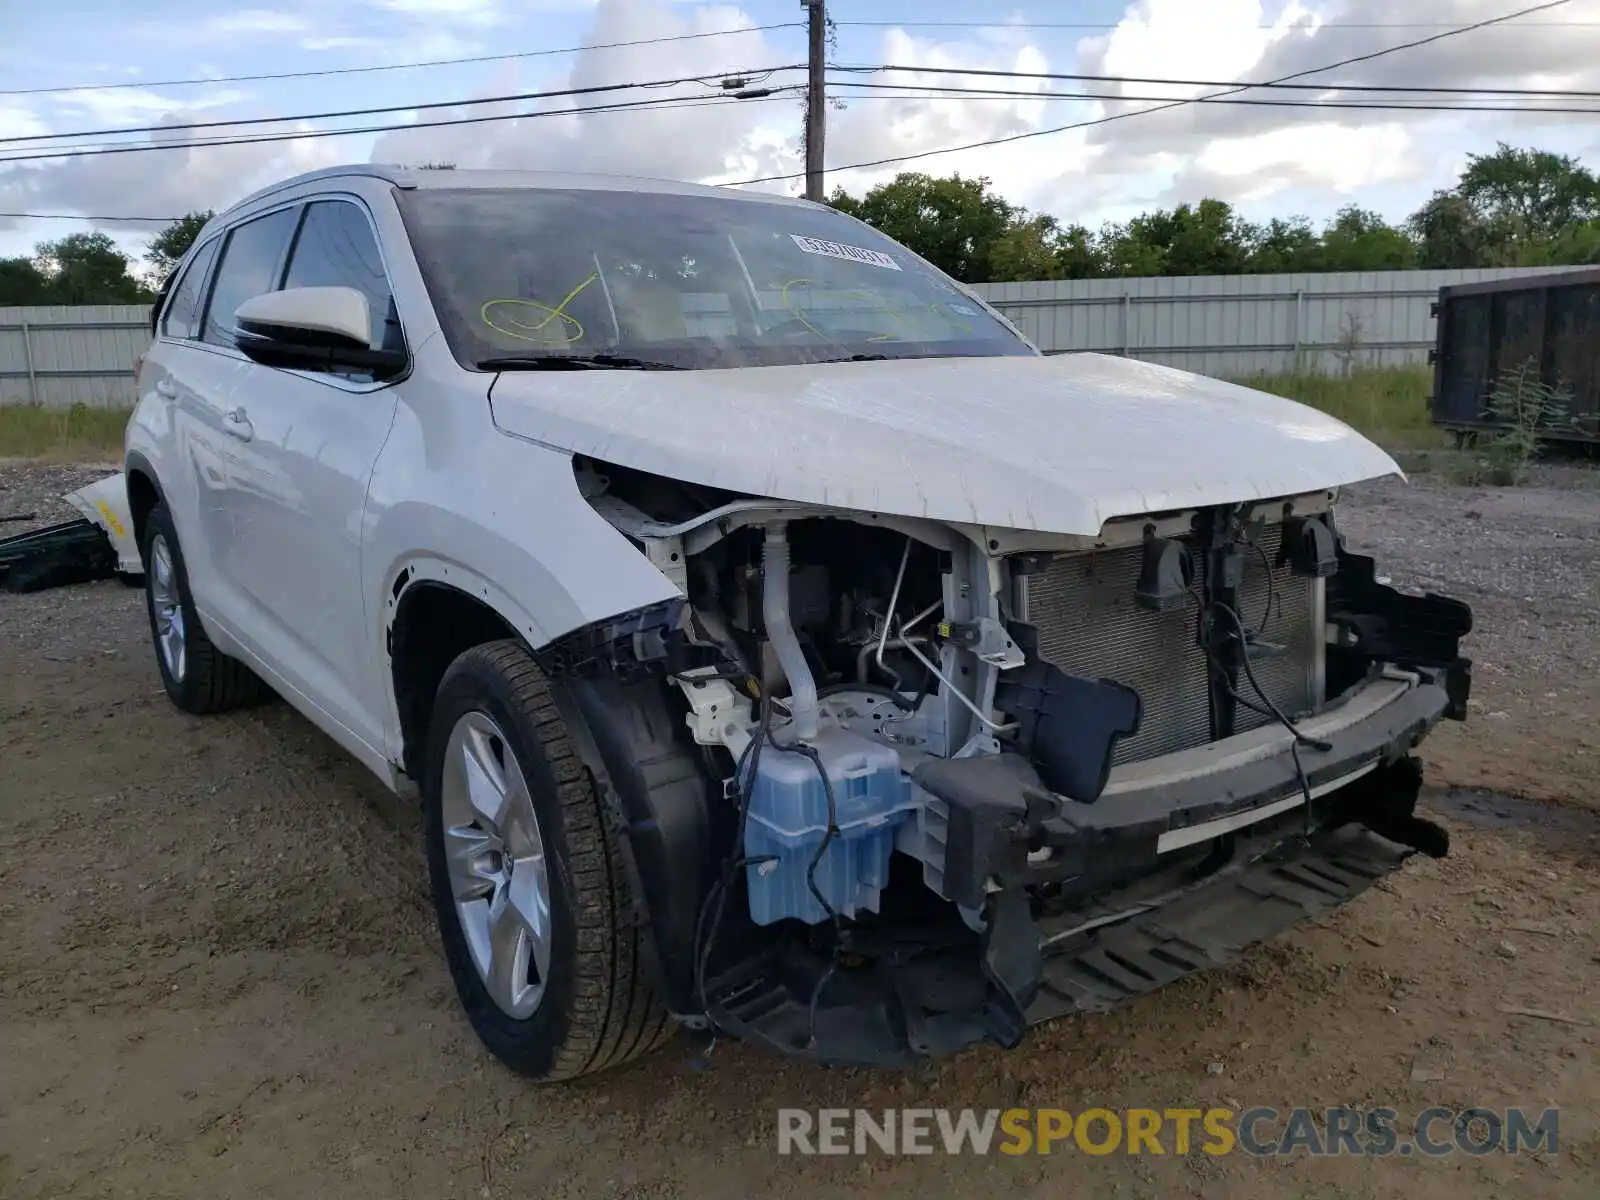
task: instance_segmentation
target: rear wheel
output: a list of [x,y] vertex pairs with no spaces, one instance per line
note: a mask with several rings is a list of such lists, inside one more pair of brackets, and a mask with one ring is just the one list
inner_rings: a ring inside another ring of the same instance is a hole
[[267,692],[264,683],[241,662],[224,654],[211,643],[194,608],[181,551],[169,510],[159,502],[148,515],[141,548],[145,569],[144,586],[156,660],[167,695],[180,710],[195,714],[212,713],[255,703]]
[[671,1021],[647,979],[617,835],[608,824],[593,779],[584,767],[539,668],[522,644],[507,639],[470,648],[454,661],[440,684],[431,717],[423,785],[430,876],[444,947],[456,990],[473,1028],[490,1052],[517,1073],[545,1082],[568,1079],[632,1060],[658,1047],[671,1031]]

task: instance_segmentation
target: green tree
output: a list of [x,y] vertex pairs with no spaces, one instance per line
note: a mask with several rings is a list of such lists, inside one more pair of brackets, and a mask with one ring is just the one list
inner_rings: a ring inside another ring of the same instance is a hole
[[1062,227],[1054,217],[1017,210],[1010,224],[990,245],[987,279],[991,281],[1023,281],[1094,277],[1101,273],[1099,254],[1088,231],[1081,226]]
[[960,174],[939,178],[909,171],[884,184],[878,185],[857,200],[837,188],[828,204],[863,220],[962,282],[982,282],[987,278],[993,244],[1007,232],[1018,210],[990,191],[988,178],[963,179]]
[[102,232],[72,234],[53,242],[43,243],[36,247],[35,265],[48,284],[48,303],[66,305],[140,303],[151,299],[151,292],[129,273],[131,259],[119,249],[109,235]]
[[1512,266],[1557,266],[1590,265],[1600,263],[1600,218],[1566,226],[1551,238],[1518,247]]
[[990,244],[985,279],[990,282],[1058,279],[1062,277],[1062,267],[1055,251],[1055,241],[1060,231],[1055,218],[1043,214],[1012,221]]
[[1500,142],[1494,154],[1470,155],[1456,191],[1491,225],[1498,226],[1513,240],[1553,239],[1562,229],[1600,216],[1600,179],[1572,157],[1544,151],[1519,149]]
[[1240,219],[1229,203],[1207,198],[1196,205],[1182,204],[1170,211],[1162,210],[1132,218],[1126,225],[1109,227],[1102,235],[1102,247],[1110,273],[1117,275],[1160,275],[1236,274],[1244,270],[1249,254],[1250,227]]
[[20,306],[50,304],[49,282],[30,258],[8,258],[0,260],[0,306],[16,305]]
[[1054,250],[1061,273],[1061,278],[1071,279],[1099,277],[1105,275],[1105,265],[1102,253],[1093,236],[1084,226],[1076,224],[1058,229],[1054,241]]
[[1251,273],[1280,273],[1305,272],[1322,270],[1322,240],[1305,217],[1273,218],[1264,226],[1254,228],[1245,268]]
[[1323,271],[1366,271],[1407,269],[1415,266],[1416,248],[1405,232],[1390,225],[1377,213],[1349,204],[1339,211],[1322,235]]
[[1136,218],[1126,224],[1104,223],[1096,236],[1097,249],[1107,277],[1135,277],[1159,275],[1164,272],[1167,259],[1165,247],[1143,237],[1140,232],[1146,227],[1136,224],[1146,218]]
[[210,210],[192,212],[173,222],[152,238],[144,256],[158,283],[168,276],[190,247],[205,225],[215,214]]
[[1470,268],[1499,265],[1501,254],[1493,231],[1475,206],[1460,194],[1450,191],[1436,191],[1430,199],[1409,218],[1408,226],[1417,248],[1417,266],[1427,269]]

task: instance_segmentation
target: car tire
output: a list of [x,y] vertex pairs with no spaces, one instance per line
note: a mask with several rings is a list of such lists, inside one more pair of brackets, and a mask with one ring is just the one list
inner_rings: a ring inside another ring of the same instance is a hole
[[208,638],[193,604],[182,553],[169,509],[159,502],[147,516],[140,550],[145,569],[143,582],[156,661],[166,693],[177,708],[191,714],[209,714],[258,703],[268,692],[263,682],[243,663],[220,652]]
[[674,1025],[649,979],[617,832],[536,661],[520,641],[502,640],[467,649],[448,668],[437,690],[428,732],[422,792],[430,880],[447,962],[462,1006],[475,1033],[495,1058],[520,1075],[543,1083],[566,1080],[632,1061],[660,1047]]

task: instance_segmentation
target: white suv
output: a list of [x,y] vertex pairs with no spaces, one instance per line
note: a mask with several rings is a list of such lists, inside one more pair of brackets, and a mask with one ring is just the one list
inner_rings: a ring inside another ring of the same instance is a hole
[[1044,356],[970,291],[871,228],[826,207],[770,196],[626,179],[355,167],[302,176],[254,195],[209,222],[163,292],[125,446],[128,497],[145,561],[150,625],[165,690],[185,712],[210,712],[278,693],[394,788],[420,791],[443,946],[467,1016],[495,1056],[535,1079],[566,1078],[642,1055],[681,1023],[708,1040],[721,1031],[817,1061],[896,1064],[988,1039],[1015,1046],[1032,1023],[1141,994],[1355,895],[1417,848],[1443,854],[1443,832],[1412,814],[1421,775],[1409,751],[1441,716],[1463,717],[1471,670],[1457,650],[1471,614],[1457,601],[1396,593],[1335,532],[1336,487],[1396,471],[1388,455],[1337,421],[1279,398],[1175,370],[1100,355]]

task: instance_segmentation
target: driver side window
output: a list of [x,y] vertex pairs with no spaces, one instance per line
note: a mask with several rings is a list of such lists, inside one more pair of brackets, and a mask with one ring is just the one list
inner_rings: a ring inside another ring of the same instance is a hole
[[[405,343],[392,292],[373,231],[364,210],[344,200],[319,200],[308,205],[292,250],[284,284],[284,288],[342,286],[359,290],[368,300],[371,348],[404,352]],[[364,382],[372,379],[368,373],[338,372],[342,377]]]
[[202,336],[205,342],[230,348],[235,347],[235,315],[239,306],[251,298],[276,289],[284,249],[298,210],[287,207],[237,226],[228,235],[220,264],[216,270]]

